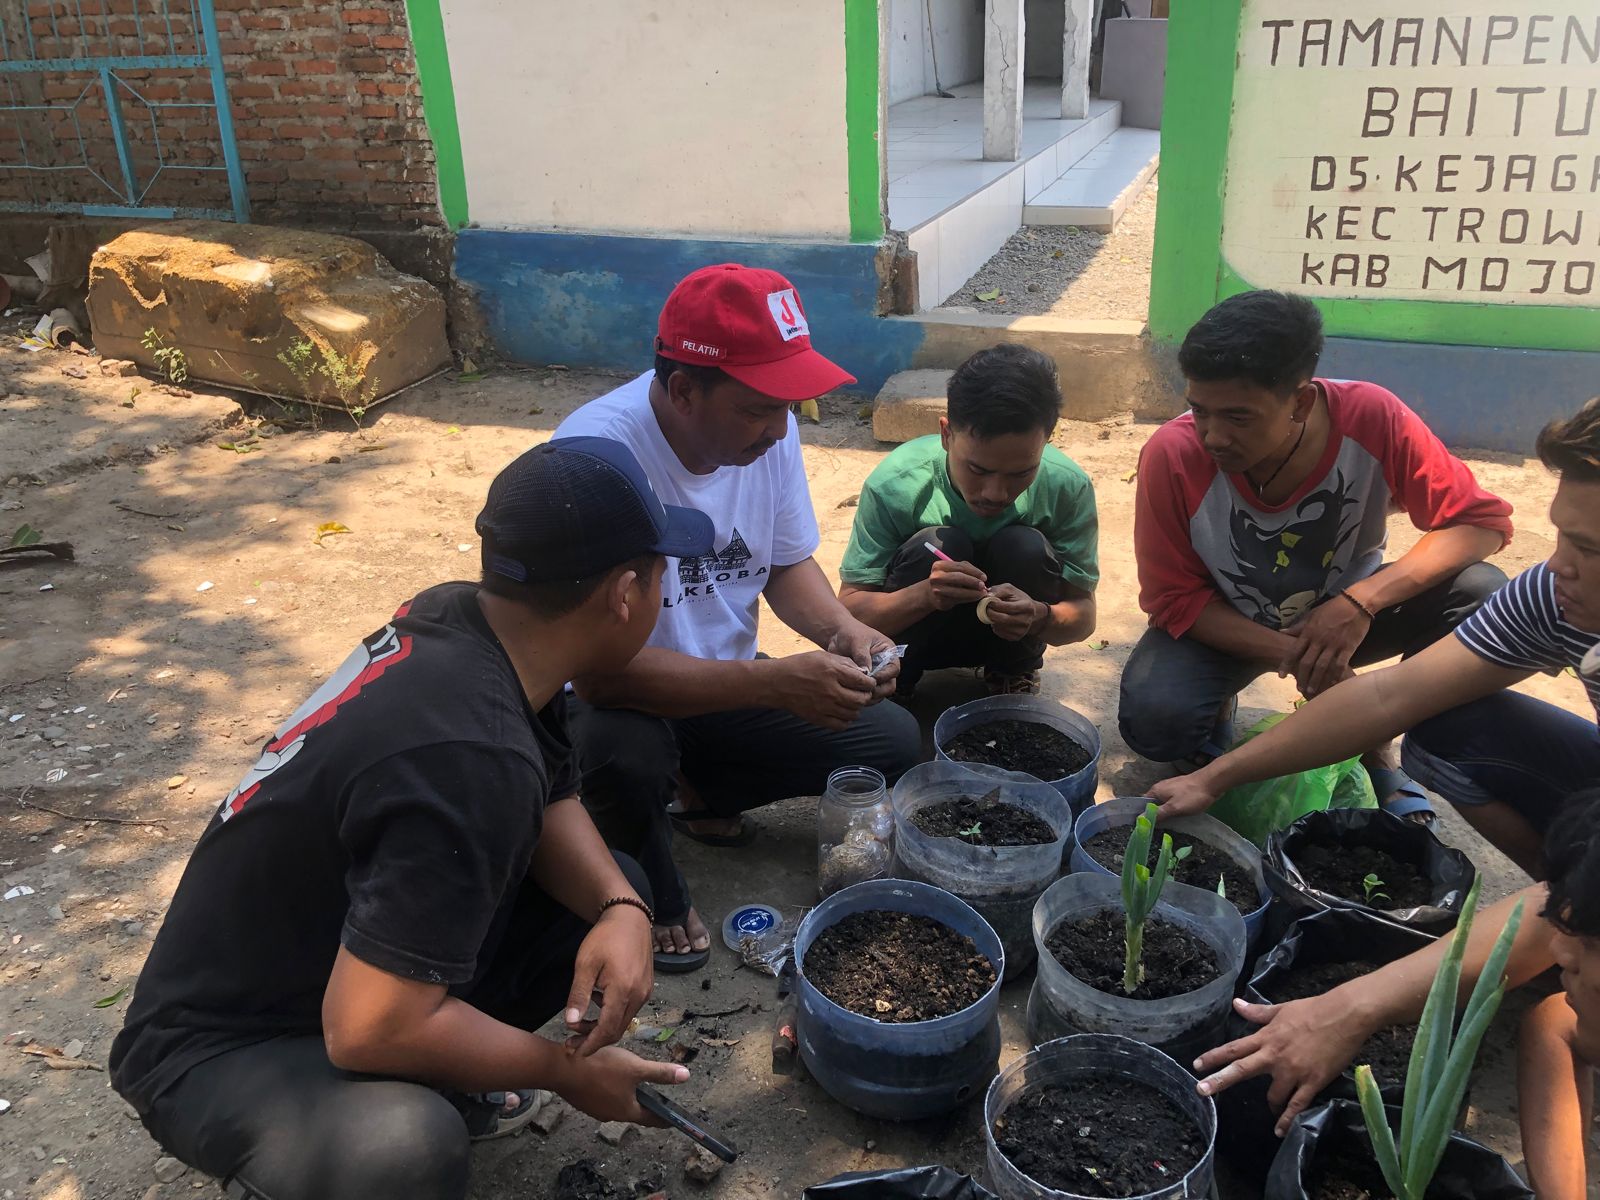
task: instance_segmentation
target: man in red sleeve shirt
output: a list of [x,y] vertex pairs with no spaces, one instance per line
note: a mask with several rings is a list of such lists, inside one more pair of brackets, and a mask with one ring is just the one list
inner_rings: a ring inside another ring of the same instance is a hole
[[[1229,745],[1237,692],[1266,670],[1292,676],[1308,699],[1349,676],[1352,668],[1424,649],[1469,616],[1507,578],[1484,561],[1511,538],[1510,505],[1479,487],[1471,472],[1395,395],[1372,383],[1313,378],[1323,343],[1320,314],[1310,300],[1277,292],[1255,290],[1216,304],[1189,332],[1179,353],[1190,411],[1160,427],[1140,454],[1134,542],[1142,607],[1152,622],[1123,669],[1119,724],[1128,746],[1148,758],[1197,766]],[[1426,795],[1401,773],[1385,748],[1366,756],[1380,800],[1396,815],[1428,813]],[[1384,562],[1390,508],[1403,510],[1424,534],[1411,551]]]

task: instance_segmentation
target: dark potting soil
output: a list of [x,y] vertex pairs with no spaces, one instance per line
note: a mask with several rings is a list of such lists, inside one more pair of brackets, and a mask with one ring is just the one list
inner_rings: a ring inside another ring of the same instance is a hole
[[1355,1147],[1342,1147],[1334,1151],[1319,1153],[1314,1159],[1305,1182],[1309,1200],[1394,1200],[1394,1195],[1372,1155]]
[[[1172,876],[1178,882],[1216,892],[1219,879],[1223,881],[1225,896],[1244,916],[1255,912],[1262,903],[1254,878],[1237,861],[1220,849],[1185,833],[1170,832],[1175,853],[1188,846],[1191,852],[1176,864]],[[1120,826],[1105,830],[1083,843],[1084,850],[1098,863],[1120,877],[1127,844],[1134,826]],[[1162,830],[1152,840],[1147,864],[1153,867],[1160,851]]]
[[555,1194],[557,1200],[624,1200],[626,1193],[611,1182],[598,1168],[592,1159],[581,1159],[561,1167],[556,1179]]
[[931,1020],[961,1011],[982,997],[996,981],[995,965],[977,949],[973,940],[929,917],[892,911],[874,910],[849,915],[823,931],[804,954],[803,971],[808,980],[830,1000],[851,1011],[884,1022],[895,1023]]
[[[1380,1087],[1403,1086],[1409,1064],[1416,1032],[1416,1025],[1397,1025],[1383,1028],[1366,1040],[1351,1062],[1370,1066]],[[1294,968],[1273,983],[1267,998],[1275,1004],[1322,994],[1332,988],[1375,971],[1381,963],[1358,961],[1324,963]]]
[[1169,1187],[1193,1168],[1204,1154],[1204,1141],[1194,1122],[1169,1099],[1148,1085],[1118,1076],[1076,1081],[1072,1087],[1051,1086],[1021,1095],[995,1122],[994,1133],[999,1150],[1024,1174],[1049,1189],[1090,1197],[1137,1197]]
[[[1104,911],[1087,917],[1064,920],[1046,938],[1046,947],[1063,968],[1089,986],[1112,995],[1127,996],[1122,987],[1125,956],[1124,920],[1119,912]],[[1169,922],[1151,916],[1145,923],[1143,946],[1144,980],[1129,998],[1144,1000],[1164,999],[1194,991],[1217,979],[1221,972],[1209,946],[1193,934]]]
[[[1417,867],[1376,848],[1362,845],[1326,845],[1312,844],[1295,851],[1294,863],[1309,886],[1352,902],[1383,910],[1400,910],[1428,904],[1431,898],[1431,884]],[[1370,900],[1364,881],[1369,874],[1376,877]]]
[[1056,838],[1055,832],[1048,823],[1019,806],[999,801],[999,788],[980,798],[967,797],[938,803],[919,809],[912,817],[912,822],[924,833],[932,837],[952,837],[973,845],[1009,847],[1052,843]]
[[1007,718],[984,723],[967,729],[944,743],[942,749],[954,761],[982,763],[1028,774],[1047,782],[1074,774],[1089,764],[1091,756],[1088,750],[1066,734],[1038,722]]

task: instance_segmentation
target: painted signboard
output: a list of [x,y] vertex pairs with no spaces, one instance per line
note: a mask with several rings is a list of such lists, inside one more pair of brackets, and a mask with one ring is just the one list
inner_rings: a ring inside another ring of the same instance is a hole
[[1215,299],[1251,287],[1277,287],[1319,298],[1330,333],[1374,338],[1558,349],[1600,349],[1600,5],[1593,0],[1454,0],[1445,5],[1398,0],[1236,0],[1199,4],[1174,5],[1173,44],[1189,48],[1169,69],[1151,328],[1159,335],[1176,336]]

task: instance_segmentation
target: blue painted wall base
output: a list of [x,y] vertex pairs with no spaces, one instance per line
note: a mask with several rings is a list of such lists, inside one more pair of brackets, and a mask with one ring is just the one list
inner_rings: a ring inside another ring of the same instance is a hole
[[857,390],[875,392],[890,375],[907,367],[924,334],[916,323],[883,321],[878,312],[877,246],[869,244],[736,242],[470,229],[458,232],[455,255],[455,276],[476,294],[496,350],[512,360],[595,368],[645,370],[651,362],[660,305],[678,281],[700,266],[731,261],[780,271],[795,285],[804,301],[815,347],[858,377]]
[[1390,389],[1416,411],[1448,446],[1531,454],[1538,431],[1553,418],[1570,415],[1600,391],[1600,353],[1532,350],[1329,338],[1318,371],[1325,376],[1370,380]]

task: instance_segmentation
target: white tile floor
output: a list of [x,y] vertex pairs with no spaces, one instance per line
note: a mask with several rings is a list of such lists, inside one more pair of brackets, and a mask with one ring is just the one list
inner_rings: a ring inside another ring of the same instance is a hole
[[1119,128],[1120,103],[1093,99],[1087,120],[1060,119],[1060,85],[1049,81],[1029,81],[1024,87],[1023,157],[1017,162],[988,162],[982,158],[982,83],[954,87],[955,99],[923,96],[890,107],[887,130],[888,211],[891,228],[907,233],[909,246],[918,256],[920,306],[928,309],[942,302],[987,261],[1021,225],[1025,202],[1051,185]]
[[1025,171],[1024,191],[1031,195],[1046,187],[1115,128],[1114,102],[1093,100],[1088,120],[1065,120],[1059,117],[1060,86],[1052,81],[1027,81],[1024,92],[1023,160],[1018,162],[989,162],[982,159],[982,83],[969,83],[952,88],[955,100],[923,95],[889,108],[886,151],[890,226],[908,233],[1013,171]]
[[1110,229],[1154,172],[1160,149],[1159,131],[1139,128],[1119,128],[1048,186],[1037,192],[1030,190],[1023,215],[1024,224],[1081,225],[1088,228]]

